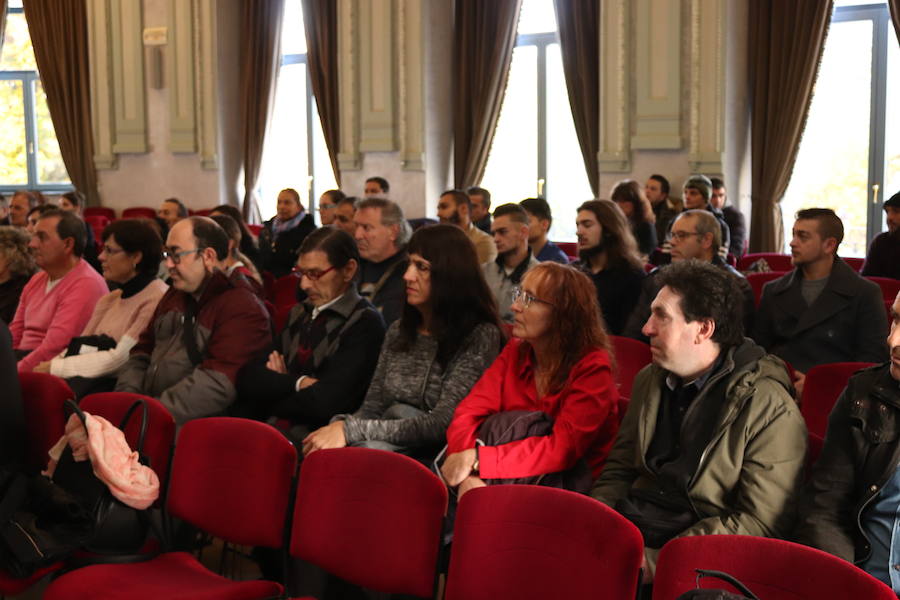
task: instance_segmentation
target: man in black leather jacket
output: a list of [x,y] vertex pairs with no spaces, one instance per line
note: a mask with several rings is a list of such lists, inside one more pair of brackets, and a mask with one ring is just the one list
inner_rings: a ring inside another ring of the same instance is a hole
[[900,587],[900,569],[896,563],[896,552],[900,547],[900,536],[893,534],[900,530],[900,468],[900,360],[900,294],[893,304],[891,329],[887,340],[891,353],[889,362],[861,371],[852,377],[831,413],[824,447],[802,499],[800,509],[801,520],[795,535],[797,541],[816,547],[857,564],[898,591]]

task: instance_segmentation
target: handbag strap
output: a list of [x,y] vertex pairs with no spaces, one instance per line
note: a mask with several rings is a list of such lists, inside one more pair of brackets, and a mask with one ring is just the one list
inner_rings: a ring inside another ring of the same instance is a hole
[[[135,411],[138,407],[142,408],[141,422],[140,426],[137,446],[135,450],[142,455],[149,417],[148,410],[146,403],[143,399],[138,399],[128,408],[119,425],[119,429],[124,432],[126,427]],[[65,403],[67,407],[79,417],[86,432],[87,432],[86,415],[75,401],[71,399],[67,399]]]
[[182,326],[182,340],[189,358],[195,367],[201,364],[203,360],[203,355],[200,351],[197,345],[194,328],[197,309],[197,304],[193,297],[188,294],[185,299],[185,310],[182,317],[183,321]]
[[704,577],[713,577],[719,579],[728,583],[738,590],[750,600],[759,600],[759,598],[735,577],[727,573],[721,571],[700,569],[695,569],[697,574],[696,579],[696,588],[700,590],[700,580]]

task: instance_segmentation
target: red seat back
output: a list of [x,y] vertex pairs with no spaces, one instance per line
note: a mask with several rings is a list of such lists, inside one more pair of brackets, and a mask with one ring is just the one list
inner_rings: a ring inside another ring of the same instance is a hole
[[772,272],[754,273],[749,273],[745,276],[753,291],[756,306],[759,306],[764,286],[768,282],[782,277],[785,273],[777,271]]
[[869,276],[865,278],[876,283],[881,288],[883,299],[892,305],[900,291],[900,280],[890,278]]
[[[127,411],[135,401],[142,400],[146,403],[148,411],[148,419],[143,451],[149,460],[149,465],[156,473],[165,491],[170,461],[175,438],[175,420],[163,404],[154,398],[137,394],[124,392],[94,393],[84,397],[79,404],[80,408],[90,414],[103,417],[115,426],[119,426]],[[138,408],[130,419],[124,431],[126,439],[133,450],[137,448],[140,432],[141,412]]]
[[[743,583],[756,595],[767,600],[799,600],[813,598],[828,598],[882,600],[896,600],[896,595],[886,586],[851,563],[816,549],[781,540],[748,536],[718,535],[703,535],[677,538],[664,546],[659,556],[653,589],[653,600],[671,600],[695,588],[696,568],[722,571],[735,577]],[[735,592],[729,585],[717,579],[707,578],[701,580],[703,588],[720,588]]]
[[801,411],[809,432],[824,438],[827,430],[828,417],[838,398],[846,386],[849,379],[854,373],[873,364],[864,362],[846,362],[820,365],[811,368],[806,374],[800,404]]
[[114,209],[107,207],[98,207],[92,206],[90,207],[85,207],[83,213],[86,221],[88,217],[95,216],[104,216],[110,220],[108,221],[113,221],[117,218]]
[[45,469],[48,461],[48,450],[63,436],[66,418],[64,407],[66,399],[75,399],[74,394],[63,379],[45,373],[22,372],[19,376],[27,436],[26,443],[26,463],[29,469],[35,472]]
[[297,493],[290,550],[292,555],[313,563],[329,572],[353,583],[375,591],[424,597],[432,597],[443,518],[447,504],[447,489],[437,477],[417,461],[402,455],[385,451],[361,448],[342,448],[315,451],[303,460]]
[[559,598],[568,599],[616,600],[635,598],[643,551],[643,542],[640,532],[632,523],[607,506],[589,497],[560,489],[526,485],[498,485],[470,490],[460,501],[456,518],[453,547],[447,581],[445,600],[475,600]]
[[653,361],[649,345],[643,342],[629,338],[612,335],[611,339],[616,362],[616,381],[620,395],[630,399],[634,379],[638,372]]
[[273,302],[276,307],[291,306],[297,303],[297,291],[300,281],[296,275],[292,274],[288,274],[275,280],[273,290]]
[[209,216],[209,214],[215,209],[211,208],[208,208],[210,209],[190,210],[189,209],[189,214],[192,216]]
[[186,521],[215,536],[238,545],[280,547],[283,543],[284,528],[293,475],[296,468],[296,453],[292,444],[273,427],[256,421],[226,417],[212,417],[190,421],[182,427],[179,433],[172,465],[167,505],[172,515]]
[[566,255],[570,260],[570,262],[578,258],[578,248],[577,243],[573,242],[554,242]]
[[108,226],[111,221],[108,217],[101,215],[94,215],[92,216],[85,216],[84,220],[91,228],[95,239],[99,243],[102,239],[102,234],[104,229]]
[[857,272],[861,272],[865,262],[865,258],[853,257],[841,257],[848,265]]
[[295,305],[287,305],[283,306],[275,307],[274,324],[274,330],[276,334],[281,332],[285,328],[288,323],[290,313],[294,306]]
[[132,207],[122,210],[122,218],[145,218],[154,219],[157,214],[153,208],[145,207]]
[[737,270],[744,271],[748,269],[752,264],[761,259],[765,259],[771,271],[779,271],[786,272],[792,270],[793,266],[791,262],[791,255],[779,253],[753,253],[742,256],[738,262]]

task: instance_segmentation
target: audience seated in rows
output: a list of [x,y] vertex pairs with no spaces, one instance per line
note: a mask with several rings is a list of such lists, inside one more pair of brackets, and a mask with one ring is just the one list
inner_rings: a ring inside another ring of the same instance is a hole
[[610,341],[603,327],[590,278],[573,267],[546,262],[531,269],[515,292],[512,309],[515,314],[514,337],[456,409],[447,434],[447,457],[441,471],[449,487],[459,486],[458,495],[485,484],[485,480],[505,480],[552,485],[586,493],[593,478],[600,474],[619,426],[618,393],[613,379]]
[[343,230],[348,233],[351,237],[355,237],[356,229],[356,225],[354,219],[356,212],[356,204],[359,200],[357,197],[345,196],[338,201],[335,207],[333,221],[332,225]]
[[660,273],[661,290],[652,304],[651,315],[643,329],[651,344],[653,363],[639,373],[634,383],[632,398],[606,465],[590,494],[630,519],[641,531],[645,541],[645,582],[652,580],[658,550],[671,538],[689,535],[736,534],[777,537],[788,535],[795,515],[795,495],[804,464],[807,434],[803,420],[791,394],[791,384],[783,363],[742,335],[743,295],[734,276],[709,263],[686,261],[671,265]]
[[744,253],[747,236],[746,220],[743,214],[733,206],[727,204],[727,191],[724,182],[721,178],[711,177],[712,189],[710,203],[713,208],[721,213],[722,217],[729,228],[730,238],[730,243],[727,251],[736,258],[741,257]]
[[0,320],[7,324],[11,323],[16,311],[23,289],[36,270],[34,259],[29,249],[30,236],[22,229],[4,225],[0,230]]
[[0,191],[0,227],[9,225],[9,203],[7,197]]
[[109,291],[104,279],[82,258],[85,241],[84,224],[75,214],[53,209],[40,216],[29,245],[36,263],[42,270],[33,275],[24,288],[14,317],[10,325],[14,345],[19,359],[18,371],[30,371],[37,365],[58,355],[85,327],[98,300]]
[[656,219],[655,223],[657,243],[661,245],[666,239],[672,222],[676,216],[684,210],[684,204],[680,199],[670,197],[670,184],[667,178],[659,174],[652,174],[645,185],[645,194],[652,207]]
[[[671,257],[673,263],[691,259],[713,264],[734,276],[743,294],[744,331],[752,331],[752,327],[755,310],[755,300],[752,288],[744,276],[722,260],[719,250],[721,237],[721,230],[718,222],[712,214],[703,210],[689,210],[679,214],[671,226]],[[651,271],[643,282],[641,293],[621,335],[646,342],[649,341],[642,330],[651,313],[651,304],[660,290],[659,276],[663,267],[658,267]]]
[[840,218],[830,209],[810,208],[797,212],[790,245],[794,270],[765,285],[755,320],[754,340],[769,351],[790,363],[795,372],[795,385],[800,395],[806,373],[812,366],[837,362],[883,362],[887,355],[885,341],[887,333],[882,294],[878,285],[861,277],[836,254],[845,232]]
[[689,177],[683,185],[683,201],[685,210],[706,210],[713,214],[719,222],[722,236],[722,244],[719,251],[723,259],[727,257],[731,243],[730,229],[724,218],[723,213],[711,204],[712,190],[712,181],[704,175],[697,174]]
[[574,264],[590,276],[594,284],[607,332],[613,335],[620,335],[625,326],[628,315],[640,295],[642,281],[645,275],[636,244],[624,214],[611,200],[592,200],[582,204],[577,211],[577,228],[579,260]]
[[377,197],[382,198],[387,198],[390,191],[390,184],[386,178],[378,176],[374,176],[366,179],[364,186],[364,196],[367,198]]
[[856,564],[900,594],[900,577],[896,568],[899,539],[894,533],[897,529],[900,504],[900,471],[898,467],[898,444],[900,440],[900,307],[900,294],[893,303],[891,332],[887,340],[890,351],[890,361],[862,371],[852,378],[831,412],[825,443],[800,504],[801,519],[795,535],[796,540],[828,552]]
[[340,189],[332,189],[324,192],[319,199],[318,208],[321,226],[330,225],[334,224],[336,210],[339,202],[347,196]]
[[384,319],[371,303],[359,295],[355,283],[360,260],[356,244],[345,231],[324,226],[309,235],[301,246],[298,264],[300,277],[299,284],[307,299],[293,307],[285,327],[277,336],[274,347],[266,358],[253,362],[241,371],[238,380],[238,395],[242,412],[254,418],[265,419],[271,416],[288,420],[290,424],[290,436],[298,445],[311,431],[327,425],[337,413],[352,413],[360,407],[375,368],[385,332]]
[[219,414],[226,410],[236,398],[235,383],[238,370],[255,357],[261,356],[271,343],[269,316],[261,301],[246,287],[234,285],[217,267],[219,260],[227,254],[228,239],[221,227],[207,217],[190,217],[175,224],[168,236],[164,255],[172,286],[160,301],[149,325],[144,331],[119,375],[115,390],[143,394],[159,399],[180,425],[193,418]]
[[319,449],[354,445],[398,451],[421,458],[433,458],[444,442],[447,428],[457,405],[468,393],[500,351],[502,339],[494,301],[484,279],[472,244],[461,230],[454,226],[436,225],[418,230],[409,242],[409,265],[404,276],[407,298],[402,317],[388,329],[374,375],[361,408],[351,415],[337,415],[331,424],[312,433],[303,442],[304,455]]
[[490,210],[491,204],[491,194],[487,189],[480,187],[474,186],[465,190],[471,201],[471,218],[474,225],[483,232],[490,234],[491,230],[491,214]]
[[527,198],[519,203],[528,216],[529,224],[528,242],[532,253],[539,262],[553,261],[562,264],[568,264],[569,260],[566,254],[554,243],[548,239],[548,233],[552,223],[552,213],[548,202],[543,198]]
[[104,279],[115,289],[98,300],[89,321],[82,331],[67,344],[67,348],[54,357],[38,364],[33,370],[69,379],[69,385],[79,398],[89,393],[113,391],[119,370],[127,361],[131,350],[146,327],[168,286],[156,277],[162,254],[162,243],[157,233],[146,220],[126,219],[115,221],[103,230],[103,247],[100,256]]
[[[83,210],[86,201],[84,195],[76,190],[64,193],[59,197],[58,208],[64,211],[75,213],[83,222]],[[93,267],[99,271],[100,266],[95,235],[92,227],[85,222],[84,224],[86,236],[85,248],[83,258]]]
[[497,305],[500,318],[503,322],[512,323],[511,296],[513,289],[520,284],[523,277],[530,269],[540,264],[533,254],[528,244],[529,227],[527,214],[521,206],[511,203],[499,206],[495,209],[491,226],[493,238],[497,251],[497,259],[482,265],[486,282],[492,292]]
[[879,234],[871,243],[862,272],[862,276],[888,277],[888,278],[900,279],[900,191],[883,203],[883,208],[888,231]]
[[179,198],[171,197],[164,200],[157,211],[157,216],[164,226],[166,235],[177,222],[188,217],[190,213],[185,205]]
[[299,193],[290,187],[282,190],[278,193],[276,216],[265,222],[259,237],[259,246],[261,270],[270,272],[276,279],[289,274],[296,262],[299,248],[306,236],[316,228],[312,215],[308,214],[301,202]]
[[479,264],[484,264],[495,260],[497,256],[497,250],[490,234],[483,231],[475,226],[471,219],[471,200],[467,193],[460,190],[448,190],[441,194],[437,207],[437,214],[441,223],[457,226],[464,231],[476,249]]
[[640,255],[645,262],[657,246],[657,240],[655,228],[655,216],[651,205],[644,195],[638,182],[630,179],[616,183],[610,193],[611,200],[616,203],[626,217],[631,228],[632,233],[636,241]]
[[[243,260],[248,267],[252,264],[258,271],[260,267],[260,257],[259,248],[255,237],[249,228],[240,210],[234,206],[225,204],[217,206],[210,212],[209,216],[224,215],[232,218],[239,226],[241,235],[238,247],[241,254],[245,257]],[[248,263],[246,259],[250,259]]]
[[218,213],[209,217],[223,229],[228,238],[227,254],[220,262],[219,268],[231,279],[242,278],[256,295],[264,299],[265,294],[263,286],[262,278],[250,259],[239,250],[242,237],[242,233],[238,224],[234,219],[225,214]]
[[366,198],[358,203],[354,219],[356,227],[354,236],[361,256],[359,283],[360,294],[367,299],[382,313],[385,323],[389,326],[401,316],[406,298],[406,285],[403,278],[407,259],[406,245],[413,233],[398,204],[383,198]]

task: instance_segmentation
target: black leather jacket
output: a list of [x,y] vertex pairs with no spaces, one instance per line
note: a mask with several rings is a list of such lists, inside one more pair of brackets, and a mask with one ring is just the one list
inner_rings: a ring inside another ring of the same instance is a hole
[[823,451],[816,464],[810,481],[806,487],[800,507],[801,520],[795,535],[797,541],[816,547],[852,562],[861,563],[871,555],[871,545],[861,526],[862,513],[877,497],[880,491],[896,470],[900,455],[900,384],[889,373],[890,362],[858,372],[852,377],[831,413]]

